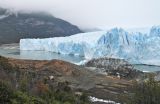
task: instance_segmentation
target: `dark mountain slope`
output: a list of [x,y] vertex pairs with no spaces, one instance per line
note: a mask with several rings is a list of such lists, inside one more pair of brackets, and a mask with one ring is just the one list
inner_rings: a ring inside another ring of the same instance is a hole
[[19,39],[24,38],[43,38],[52,37],[67,36],[82,32],[78,27],[71,24],[61,19],[53,17],[54,16],[44,13],[20,13],[16,14],[16,15],[10,12],[7,11],[9,10],[1,9],[0,10],[0,44],[8,43],[12,43],[19,42]]

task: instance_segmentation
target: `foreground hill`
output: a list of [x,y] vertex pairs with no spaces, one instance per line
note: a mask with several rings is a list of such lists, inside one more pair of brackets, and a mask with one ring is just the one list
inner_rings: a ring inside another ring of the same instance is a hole
[[68,22],[58,18],[54,17],[51,15],[43,13],[19,13],[15,14],[7,10],[0,8],[0,44],[8,43],[12,43],[19,42],[19,39],[24,38],[43,38],[52,37],[67,36],[82,32],[78,27],[73,25]]
[[[66,62],[58,60],[44,61],[25,60],[11,59],[7,59],[3,57],[0,57],[0,103],[4,104],[8,103],[15,104],[22,104],[27,103],[36,104],[119,104],[119,103],[123,104],[159,104],[160,100],[159,101],[160,91],[160,84],[155,81],[153,77],[149,77],[149,81],[147,76],[153,74],[146,73],[143,78],[137,77],[138,83],[133,79],[122,78],[122,79],[117,77],[113,75],[109,75],[99,74],[89,70],[83,66],[79,66]],[[100,67],[105,67],[105,66],[93,63],[102,60],[93,60],[92,63],[88,64],[90,67],[96,65],[98,69]],[[126,67],[120,67],[116,69],[121,71],[125,68],[126,71],[127,69]],[[126,65],[126,62],[121,63],[119,59],[118,62],[120,65]],[[101,61],[106,63],[110,62],[106,59]],[[116,62],[113,58],[112,62]],[[115,70],[114,68],[109,70]],[[144,101],[146,103],[140,103]],[[108,68],[112,68],[112,66]],[[116,103],[115,102],[120,102]]]
[[[10,59],[8,59],[0,58],[2,60],[0,64],[4,65],[4,61],[10,63],[5,65],[6,66],[13,66],[13,70],[4,70],[4,69],[0,67],[0,80],[7,81],[8,81],[12,84],[12,88],[19,89],[19,87],[23,85],[23,90],[27,89],[27,93],[31,94],[32,95],[36,95],[40,93],[41,92],[36,92],[42,89],[42,91],[49,88],[50,89],[58,90],[60,87],[60,90],[63,89],[63,84],[66,85],[72,89],[72,95],[76,94],[80,95],[84,93],[88,95],[86,96],[91,96],[107,100],[112,100],[116,102],[122,102],[124,101],[120,97],[125,94],[124,91],[129,91],[128,86],[132,85],[131,84],[129,80],[114,78],[105,75],[99,74],[89,70],[84,67],[79,66],[66,62],[57,60],[45,61],[24,60]],[[60,96],[63,100],[66,94],[62,92],[64,95]],[[69,91],[67,93],[70,97],[74,99],[74,97],[70,96]],[[102,104],[97,102],[96,102],[92,104]],[[8,68],[11,69],[10,67],[3,67],[6,69]],[[20,81],[25,82],[21,85]],[[40,83],[40,89],[36,86],[38,85],[38,87]],[[84,95],[83,96],[84,100],[86,99]],[[83,103],[77,103],[79,104],[86,104],[82,102]],[[71,104],[76,104],[76,103],[68,103]],[[64,90],[68,91],[68,88]],[[67,98],[68,100],[68,96],[66,96]]]

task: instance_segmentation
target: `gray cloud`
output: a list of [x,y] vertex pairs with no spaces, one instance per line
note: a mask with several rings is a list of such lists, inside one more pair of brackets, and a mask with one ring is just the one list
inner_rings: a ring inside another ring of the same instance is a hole
[[52,14],[57,17],[59,17],[79,26],[83,28],[102,27],[116,27],[114,26],[123,27],[145,27],[155,25],[159,25],[160,23],[160,0],[0,0],[0,6],[5,8],[9,8],[13,10],[13,11],[30,12],[41,11],[48,12]]

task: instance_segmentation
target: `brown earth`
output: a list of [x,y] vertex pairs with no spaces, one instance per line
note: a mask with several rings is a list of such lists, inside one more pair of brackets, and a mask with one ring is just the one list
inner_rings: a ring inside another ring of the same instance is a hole
[[81,91],[81,90],[85,91],[91,96],[107,100],[112,100],[118,102],[123,103],[124,101],[127,97],[129,93],[130,87],[132,84],[132,80],[123,79],[119,79],[116,77],[107,76],[102,74],[99,74],[95,72],[91,71],[86,68],[79,66],[66,62],[58,60],[45,61],[29,60],[12,59],[8,59],[9,61],[13,66],[17,66],[24,70],[33,70],[41,74],[39,75],[41,76],[45,76],[49,77],[50,76],[54,76],[55,80],[60,82],[67,81],[69,82],[71,87],[77,91]]

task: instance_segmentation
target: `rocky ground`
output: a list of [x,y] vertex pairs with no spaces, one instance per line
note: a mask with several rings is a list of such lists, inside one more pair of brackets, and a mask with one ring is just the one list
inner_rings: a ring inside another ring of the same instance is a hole
[[109,76],[114,76],[125,79],[132,79],[140,77],[140,76],[144,74],[140,71],[136,70],[133,66],[134,65],[132,65],[126,61],[122,59],[106,58],[105,57],[103,58],[93,59],[89,61],[85,64],[85,67],[89,68],[90,70],[94,70],[101,73],[104,73]]
[[[125,78],[118,78],[117,76],[113,76],[97,73],[94,71],[89,70],[89,69],[82,66],[78,66],[70,63],[58,60],[46,61],[27,60],[9,59],[8,59],[10,64],[11,63],[14,66],[18,66],[22,70],[34,71],[38,77],[38,79],[51,78],[55,78],[53,79],[57,82],[62,82],[66,81],[69,82],[69,86],[77,92],[79,92],[83,91],[87,92],[89,96],[91,96],[102,99],[115,101],[121,103],[122,103],[128,98],[128,94],[130,91],[130,86],[132,86],[132,81],[130,78],[129,80]],[[99,104],[97,101],[96,104]]]

